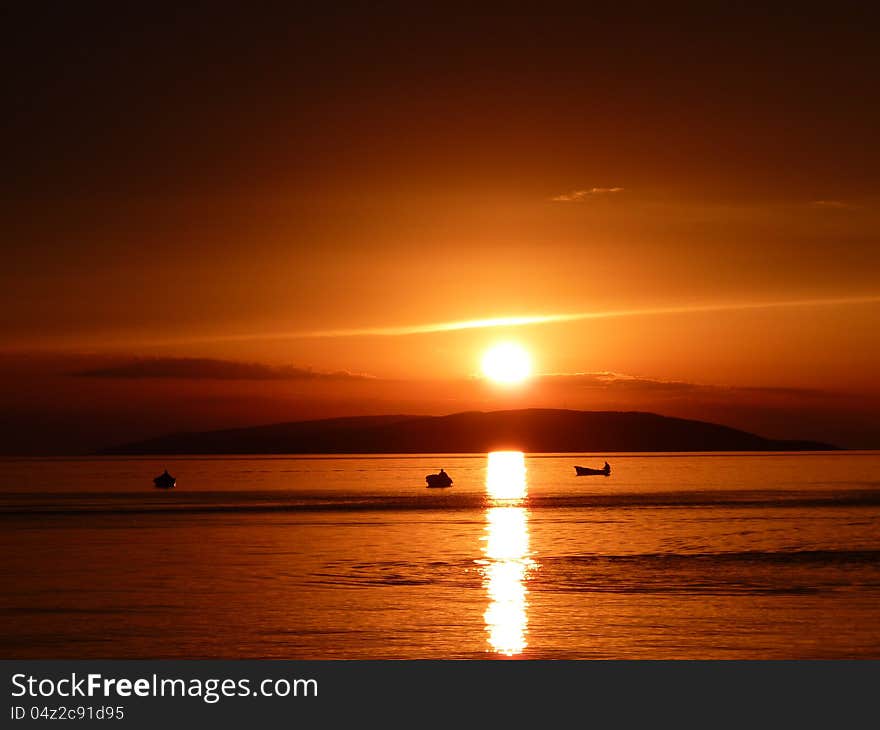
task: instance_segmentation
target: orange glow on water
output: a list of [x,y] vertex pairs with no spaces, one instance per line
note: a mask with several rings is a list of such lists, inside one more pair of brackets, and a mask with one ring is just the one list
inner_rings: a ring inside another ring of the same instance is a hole
[[527,489],[525,462],[523,452],[493,452],[488,455],[486,486],[492,505],[486,509],[486,528],[484,554],[484,582],[490,602],[484,614],[489,646],[494,652],[508,656],[520,654],[527,647],[528,605],[526,581],[536,563],[530,558],[528,523],[528,509],[522,505]]
[[486,482],[487,493],[494,500],[521,500],[526,496],[527,486],[527,477],[524,454],[518,451],[499,451],[488,454]]

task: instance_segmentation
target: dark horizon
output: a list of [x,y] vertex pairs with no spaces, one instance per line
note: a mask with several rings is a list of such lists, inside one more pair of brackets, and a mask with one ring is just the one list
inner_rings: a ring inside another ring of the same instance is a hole
[[168,434],[141,442],[113,446],[99,451],[100,455],[118,455],[365,454],[405,453],[410,454],[483,454],[496,451],[522,451],[526,453],[610,453],[730,451],[838,451],[840,447],[822,442],[773,440],[710,422],[665,417],[654,413],[529,408],[497,411],[473,411],[437,416],[390,415],[311,420],[206,432]]
[[138,441],[174,432],[256,427],[267,424],[328,418],[401,414],[435,416],[461,412],[529,408],[649,412],[667,416],[720,423],[772,439],[822,441],[850,449],[880,449],[880,400],[870,394],[788,387],[760,388],[720,386],[628,376],[618,373],[536,374],[525,384],[500,388],[479,377],[445,380],[395,379],[342,370],[334,372],[267,363],[209,359],[115,358],[80,356],[33,355],[22,358],[0,356],[0,387],[2,422],[0,429],[0,455],[54,455],[91,453],[114,444]]

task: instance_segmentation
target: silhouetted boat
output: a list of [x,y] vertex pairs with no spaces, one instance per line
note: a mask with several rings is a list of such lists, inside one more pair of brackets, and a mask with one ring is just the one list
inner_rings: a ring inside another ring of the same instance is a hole
[[154,484],[156,488],[169,489],[174,488],[176,484],[176,479],[165,469],[162,474],[154,478]]
[[610,465],[606,461],[603,469],[595,469],[579,466],[575,466],[576,476],[597,475],[609,476],[611,471]]
[[443,469],[437,474],[428,474],[425,479],[427,483],[427,488],[443,488],[452,486],[453,481],[445,471]]

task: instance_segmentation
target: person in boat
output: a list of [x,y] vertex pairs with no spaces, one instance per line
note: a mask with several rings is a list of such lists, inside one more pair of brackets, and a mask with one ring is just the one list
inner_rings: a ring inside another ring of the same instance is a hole
[[439,476],[445,479],[449,478],[448,477],[448,475],[442,467],[439,472]]
[[611,468],[608,462],[606,461],[605,461],[603,469],[605,471],[610,471]]

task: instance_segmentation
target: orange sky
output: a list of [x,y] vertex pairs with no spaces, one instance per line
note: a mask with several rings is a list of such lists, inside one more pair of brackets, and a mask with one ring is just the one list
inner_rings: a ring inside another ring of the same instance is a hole
[[[512,404],[642,408],[716,419],[772,434],[880,445],[870,410],[880,397],[880,241],[880,151],[875,140],[880,115],[873,90],[879,64],[869,22],[856,14],[775,16],[763,10],[693,11],[679,17],[648,5],[635,15],[563,6],[541,17],[486,10],[459,13],[388,7],[383,11],[240,16],[230,10],[13,16],[16,40],[9,48],[11,112],[4,121],[5,168],[0,209],[4,247],[0,407],[23,423],[37,424],[20,448],[34,450],[40,423],[66,424],[88,416],[102,427],[76,447],[122,436],[355,412],[441,412]],[[69,375],[146,357],[208,359],[371,376],[351,379],[257,373],[110,377]],[[500,392],[473,382],[483,350],[498,339],[515,339],[531,350],[540,377],[524,389]],[[408,333],[350,334],[487,318],[596,314],[516,327]],[[185,406],[187,416],[163,421],[156,399]],[[609,372],[628,377],[587,385],[581,375]]]

